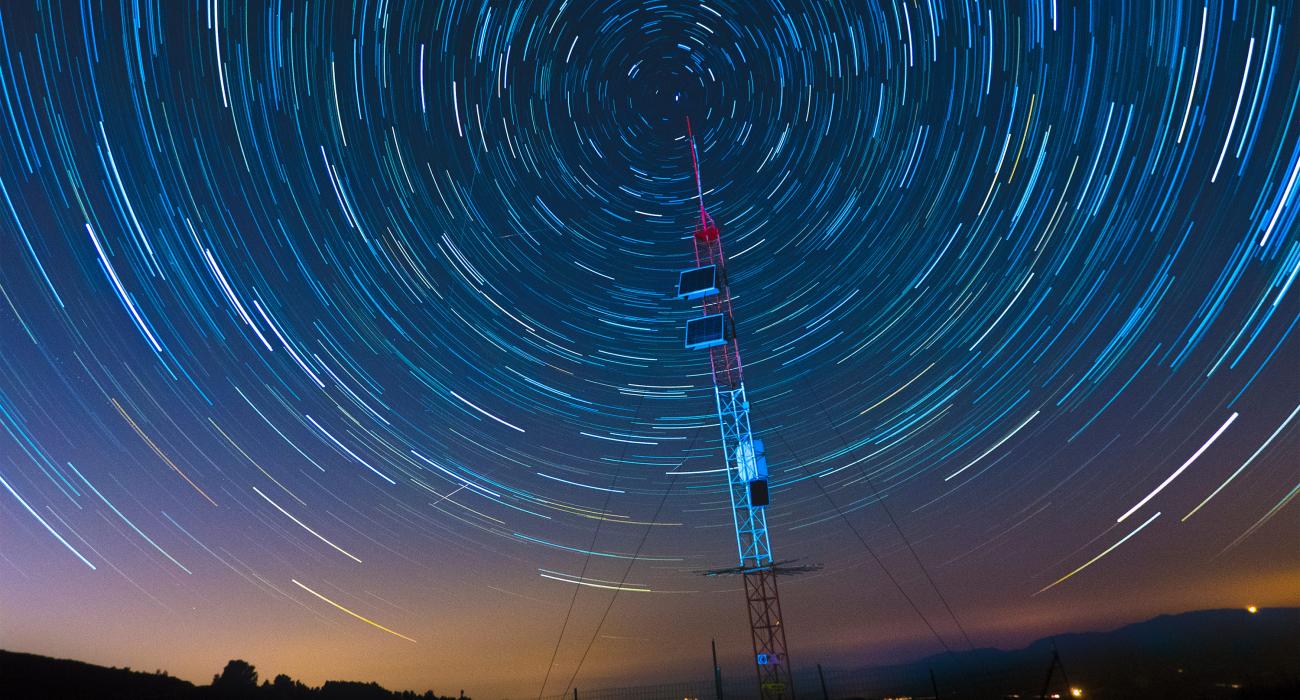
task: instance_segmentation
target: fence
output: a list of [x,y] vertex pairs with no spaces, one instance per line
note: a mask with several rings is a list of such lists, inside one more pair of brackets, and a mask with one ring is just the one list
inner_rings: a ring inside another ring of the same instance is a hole
[[[850,671],[826,669],[805,669],[794,673],[795,699],[800,700],[877,700],[887,698],[910,698],[914,700],[933,700],[935,693],[931,680],[927,675],[912,682],[885,681],[869,671]],[[720,690],[712,679],[653,685],[595,689],[579,688],[563,696],[550,696],[542,700],[719,700],[755,700],[758,696],[757,680],[752,673],[741,676],[731,675],[722,678]]]
[[[952,700],[1000,698],[1039,698],[1048,670],[1047,664],[998,662],[990,659],[982,662],[974,660],[967,664],[954,664],[937,661],[932,669],[920,664],[852,670],[815,667],[796,670],[793,675],[793,693],[787,694],[785,700],[935,700]],[[756,700],[759,694],[755,674],[724,674],[718,687],[712,678],[656,685],[595,689],[580,688],[562,696],[551,696],[542,700]],[[1047,697],[1069,698],[1070,693],[1061,674],[1052,675]]]

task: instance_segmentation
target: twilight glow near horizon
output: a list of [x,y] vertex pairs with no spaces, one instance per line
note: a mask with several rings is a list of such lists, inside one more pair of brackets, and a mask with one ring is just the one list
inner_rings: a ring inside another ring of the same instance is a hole
[[683,349],[683,327],[700,309],[674,298],[678,270],[694,265],[691,230],[699,212],[684,121],[696,130],[705,203],[722,229],[755,435],[765,441],[773,485],[769,522],[775,558],[822,568],[781,582],[793,665],[862,666],[975,647],[1020,645],[1049,632],[1112,627],[1169,611],[1300,602],[1300,6],[1283,0],[1157,2],[862,0],[255,3],[201,2],[3,4],[0,19],[0,648],[171,673],[205,683],[232,657],[309,682],[346,679],[481,698],[537,696],[554,655],[546,690],[708,677],[710,638],[734,674],[753,672],[739,580],[699,573],[737,563],[707,353]]

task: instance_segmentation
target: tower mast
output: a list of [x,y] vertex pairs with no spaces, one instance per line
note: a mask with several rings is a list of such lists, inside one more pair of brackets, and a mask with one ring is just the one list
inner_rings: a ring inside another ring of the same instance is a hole
[[678,298],[701,302],[703,315],[687,322],[685,344],[688,349],[707,349],[709,353],[740,566],[737,570],[743,575],[760,696],[765,700],[793,698],[786,641],[766,519],[766,509],[769,503],[768,472],[762,441],[753,438],[730,297],[725,256],[718,226],[705,210],[695,141],[688,117],[687,132],[699,202],[700,217],[693,236],[697,267],[680,272]]

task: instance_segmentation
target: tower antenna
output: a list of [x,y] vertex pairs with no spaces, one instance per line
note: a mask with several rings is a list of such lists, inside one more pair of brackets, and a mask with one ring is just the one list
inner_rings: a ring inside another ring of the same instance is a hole
[[692,158],[692,164],[695,181],[697,188],[697,192],[700,211],[700,227],[703,228],[707,225],[706,220],[707,215],[705,209],[703,201],[701,181],[698,164],[698,159],[695,140],[692,131],[689,116],[686,118],[687,132]]

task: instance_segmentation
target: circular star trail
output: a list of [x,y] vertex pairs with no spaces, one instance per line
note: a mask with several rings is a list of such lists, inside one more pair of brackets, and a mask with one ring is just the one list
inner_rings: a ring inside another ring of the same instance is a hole
[[[674,298],[677,271],[693,265],[690,232],[699,210],[684,124],[695,125],[705,204],[722,229],[755,433],[766,442],[774,486],[769,518],[776,557],[825,567],[786,586],[790,642],[831,658],[898,641],[957,647],[1059,620],[1090,621],[1257,596],[1294,602],[1296,555],[1297,275],[1300,271],[1300,20],[1291,2],[853,2],[207,3],[56,4],[0,11],[0,517],[0,559],[23,643],[76,656],[155,663],[201,678],[216,669],[215,644],[321,678],[339,668],[399,685],[459,682],[412,659],[454,658],[457,679],[490,676],[484,658],[506,638],[521,639],[491,671],[511,693],[540,684],[576,584],[584,586],[553,668],[567,679],[593,634],[592,672],[694,658],[663,640],[717,636],[745,650],[736,582],[696,576],[735,559],[708,358],[683,348],[683,326],[698,310]],[[611,588],[620,595],[608,621],[596,628]]]

